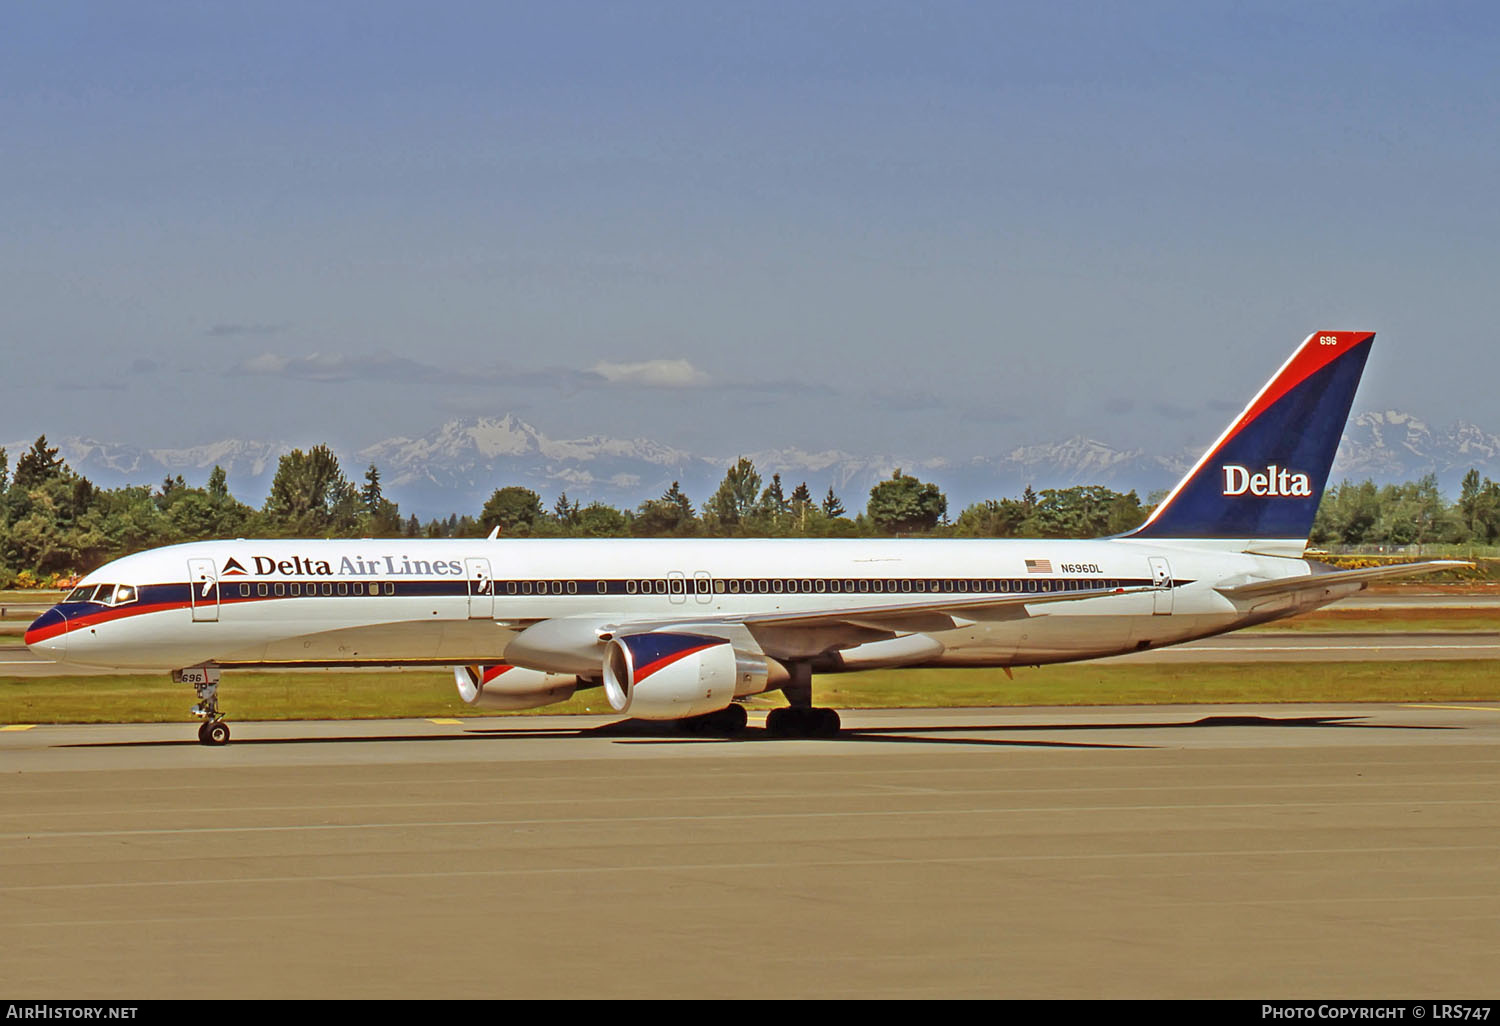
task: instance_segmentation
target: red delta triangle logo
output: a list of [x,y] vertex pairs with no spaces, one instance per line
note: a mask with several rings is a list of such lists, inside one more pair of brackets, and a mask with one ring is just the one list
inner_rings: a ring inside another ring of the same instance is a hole
[[220,573],[220,577],[235,576],[241,576],[248,575],[248,571],[234,558],[230,557],[225,564]]

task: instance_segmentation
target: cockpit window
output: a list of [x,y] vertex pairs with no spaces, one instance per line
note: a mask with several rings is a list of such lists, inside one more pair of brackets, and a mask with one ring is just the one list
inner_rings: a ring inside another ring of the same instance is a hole
[[137,601],[138,593],[136,586],[108,584],[80,586],[69,593],[63,601],[68,602],[90,602],[106,605],[117,605]]

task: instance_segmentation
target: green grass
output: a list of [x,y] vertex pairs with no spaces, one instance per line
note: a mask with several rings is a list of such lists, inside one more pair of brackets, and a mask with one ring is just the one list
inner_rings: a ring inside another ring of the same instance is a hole
[[1335,606],[1246,629],[1257,633],[1276,632],[1308,633],[1421,632],[1442,631],[1465,632],[1500,632],[1500,612],[1483,609],[1443,608],[1382,609],[1340,608]]
[[[946,669],[879,671],[816,678],[817,702],[840,708],[1315,702],[1467,702],[1500,700],[1500,660],[1411,662],[1395,667],[1386,662],[1261,664],[1250,669],[1238,664],[1129,664],[1085,663],[1017,669],[1011,681],[1001,671]],[[444,671],[250,673],[225,672],[220,702],[230,720],[263,720],[456,717],[487,715],[463,705],[456,695],[451,675]],[[194,699],[192,688],[153,676],[0,678],[0,723],[129,722],[185,722]],[[602,692],[594,688],[538,713],[610,713]],[[751,699],[750,709],[768,709],[784,703],[779,694]]]

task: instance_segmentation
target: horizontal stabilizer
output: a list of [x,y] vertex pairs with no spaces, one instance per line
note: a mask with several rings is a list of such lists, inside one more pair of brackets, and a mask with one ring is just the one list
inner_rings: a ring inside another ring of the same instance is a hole
[[1425,562],[1344,570],[1331,570],[1293,577],[1251,581],[1241,584],[1217,586],[1216,591],[1228,598],[1234,599],[1295,592],[1346,583],[1367,583],[1387,579],[1418,575],[1460,568],[1473,568],[1475,564],[1460,560],[1434,560]]

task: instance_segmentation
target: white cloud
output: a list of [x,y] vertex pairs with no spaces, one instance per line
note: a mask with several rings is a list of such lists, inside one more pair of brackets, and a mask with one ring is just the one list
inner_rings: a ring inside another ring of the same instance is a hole
[[230,369],[230,374],[271,376],[318,382],[333,383],[358,379],[408,383],[441,380],[443,375],[440,369],[386,353],[380,353],[373,356],[311,353],[304,356],[289,356],[265,352],[244,360]]
[[684,388],[701,387],[709,384],[709,376],[695,368],[685,359],[671,360],[652,360],[630,363],[600,362],[590,369],[612,385],[629,385],[654,388]]

